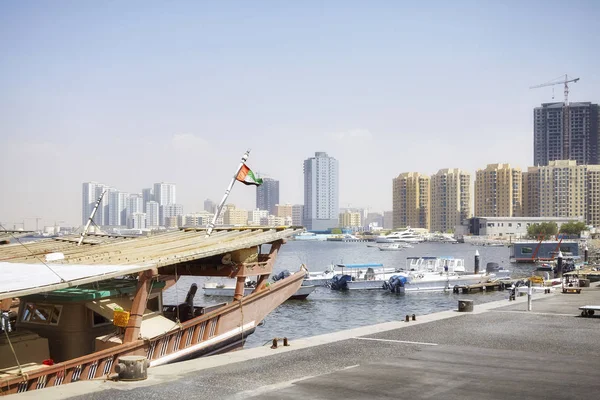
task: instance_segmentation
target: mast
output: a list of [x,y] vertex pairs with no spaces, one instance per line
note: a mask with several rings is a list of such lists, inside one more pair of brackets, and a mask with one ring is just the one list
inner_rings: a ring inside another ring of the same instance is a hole
[[209,237],[214,229],[216,222],[226,201],[233,186],[236,181],[238,175],[243,166],[249,157],[250,149],[243,154],[241,161],[228,187],[225,192],[224,196],[218,206],[212,221],[208,226],[207,232],[205,237]]
[[96,212],[99,205],[102,200],[102,199],[106,192],[106,190],[104,190],[98,199],[87,222],[83,232],[81,233],[77,246],[81,245],[84,238],[87,233],[91,223],[92,223]]

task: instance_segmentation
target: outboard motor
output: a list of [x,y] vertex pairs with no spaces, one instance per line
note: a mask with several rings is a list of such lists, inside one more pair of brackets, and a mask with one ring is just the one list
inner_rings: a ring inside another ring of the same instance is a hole
[[488,262],[486,265],[486,273],[489,274],[495,273],[500,270],[500,267],[498,263],[494,262]]
[[290,276],[292,274],[288,271],[290,270],[283,270],[278,274],[272,277],[272,280],[275,282],[286,278]]
[[331,283],[331,289],[334,290],[348,290],[347,282],[351,280],[351,276],[347,275],[337,274],[332,278]]
[[405,285],[407,281],[407,277],[400,275],[393,275],[389,280],[387,283],[388,287],[392,293],[404,293],[405,289]]
[[178,305],[178,311],[180,322],[184,322],[194,318],[194,298],[198,288],[196,283],[193,283],[190,288],[186,296],[185,302]]

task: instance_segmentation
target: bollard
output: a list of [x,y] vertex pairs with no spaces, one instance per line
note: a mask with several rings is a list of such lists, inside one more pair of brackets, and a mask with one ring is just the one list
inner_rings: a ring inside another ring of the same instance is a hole
[[480,265],[480,259],[478,250],[477,249],[475,253],[474,264],[474,274],[478,274],[479,273]]
[[276,349],[278,347],[278,343],[277,338],[274,338],[272,342],[271,350],[272,349]]
[[284,347],[288,347],[289,345],[287,337],[284,337],[283,340],[283,345]]
[[132,381],[143,380],[147,378],[147,369],[149,366],[149,362],[145,356],[121,356],[118,362],[115,366],[115,371],[118,375],[118,379],[125,381]]
[[532,286],[532,282],[530,281],[528,281],[528,289],[527,293],[528,299],[527,311],[531,311],[532,309],[532,295],[533,291]]
[[415,321],[416,321],[416,315],[414,314],[412,314],[412,320]]
[[588,258],[589,252],[588,254],[588,249],[587,244],[584,249],[584,262],[587,263],[588,263]]
[[458,300],[458,312],[472,312],[473,310],[473,300]]
[[410,319],[409,315],[406,315],[405,318],[405,322],[409,322],[410,320]]

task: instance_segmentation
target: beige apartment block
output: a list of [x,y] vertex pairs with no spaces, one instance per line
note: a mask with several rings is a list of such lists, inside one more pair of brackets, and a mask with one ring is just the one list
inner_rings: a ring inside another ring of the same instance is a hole
[[583,217],[587,223],[596,226],[600,223],[600,165],[577,165],[576,160],[558,160],[549,162],[548,166],[534,167],[529,167],[527,172],[522,175],[525,183],[524,192],[524,208],[526,216],[539,217],[563,217],[572,218]]
[[441,169],[435,174],[431,176],[431,232],[453,232],[456,226],[460,226],[463,220],[470,218],[471,214],[471,192],[470,188],[471,178],[471,174],[459,169],[454,168],[452,169]]
[[587,196],[587,207],[586,222],[595,227],[600,227],[600,165],[588,165],[587,177],[588,179],[587,187],[588,191]]
[[362,218],[361,217],[361,213],[357,212],[344,212],[339,214],[339,226],[343,228],[348,227],[360,227],[362,226],[361,222]]
[[233,225],[242,226],[247,225],[248,221],[248,211],[243,209],[237,209],[233,204],[228,204],[224,213],[223,220],[224,225]]
[[402,173],[397,177],[393,179],[393,208],[392,212],[393,228],[399,228],[408,227],[430,229],[430,187],[431,177],[415,172],[409,172],[407,173]]
[[488,164],[485,169],[476,170],[475,189],[475,216],[484,217],[515,217],[522,216],[522,173],[520,168],[511,168],[509,164]]
[[276,211],[276,216],[279,217],[289,217],[291,218],[293,213],[292,211],[293,207],[291,203],[288,203],[284,204],[277,204],[275,205]]

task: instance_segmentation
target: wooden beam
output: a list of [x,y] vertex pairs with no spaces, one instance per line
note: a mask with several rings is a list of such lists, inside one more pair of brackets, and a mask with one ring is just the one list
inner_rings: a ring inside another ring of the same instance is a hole
[[138,340],[143,316],[144,312],[146,308],[150,285],[152,279],[155,274],[156,270],[147,270],[139,273],[136,293],[133,300],[129,321],[125,331],[123,343],[129,343]]
[[265,288],[267,279],[268,279],[270,273],[271,273],[281,246],[284,242],[284,240],[280,240],[273,243],[270,250],[265,266],[263,270],[269,272],[259,274],[259,275],[255,290],[253,292],[257,292],[262,290]]

